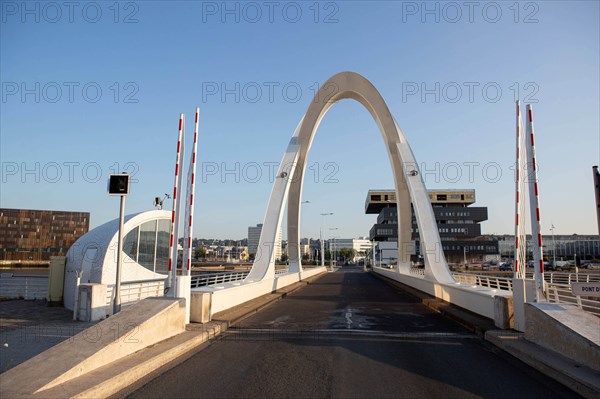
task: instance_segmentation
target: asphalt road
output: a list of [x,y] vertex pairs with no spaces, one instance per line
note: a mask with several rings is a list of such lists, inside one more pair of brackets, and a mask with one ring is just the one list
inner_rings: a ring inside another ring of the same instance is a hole
[[573,392],[497,349],[455,323],[432,311],[407,294],[385,284],[359,269],[345,267],[339,271],[331,273],[249,318],[228,331],[197,354],[131,393],[128,398],[425,398],[549,398],[578,397]]

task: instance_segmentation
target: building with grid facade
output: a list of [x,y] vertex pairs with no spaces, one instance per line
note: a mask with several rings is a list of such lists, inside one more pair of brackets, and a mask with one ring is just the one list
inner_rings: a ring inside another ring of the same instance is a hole
[[0,207],[0,261],[8,262],[15,261],[49,261],[50,256],[64,256],[73,243],[80,237],[88,232],[90,216],[89,212],[75,212],[44,210],[10,209]]

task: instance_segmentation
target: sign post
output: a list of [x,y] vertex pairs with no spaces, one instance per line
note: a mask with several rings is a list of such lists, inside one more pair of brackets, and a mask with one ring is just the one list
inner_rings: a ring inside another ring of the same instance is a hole
[[122,260],[123,240],[124,211],[125,209],[125,198],[129,192],[130,183],[129,174],[114,174],[109,176],[108,191],[109,195],[116,195],[120,196],[120,206],[119,225],[116,272],[116,282],[114,291],[113,308],[113,314],[118,313],[121,309],[120,289],[121,285]]

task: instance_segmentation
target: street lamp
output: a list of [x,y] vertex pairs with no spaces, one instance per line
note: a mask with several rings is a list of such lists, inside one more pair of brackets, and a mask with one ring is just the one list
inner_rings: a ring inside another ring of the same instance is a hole
[[323,233],[325,222],[325,216],[329,216],[334,214],[331,212],[329,213],[321,213],[322,219],[322,223],[320,232],[321,252],[321,266],[323,267],[325,266],[324,253],[324,248]]
[[[335,257],[335,245],[332,250],[332,243],[329,244],[330,248],[330,267],[332,270],[333,266],[333,260]],[[337,230],[339,229],[336,227],[334,228],[329,228],[330,231]],[[332,236],[330,237],[333,243],[336,237]]]

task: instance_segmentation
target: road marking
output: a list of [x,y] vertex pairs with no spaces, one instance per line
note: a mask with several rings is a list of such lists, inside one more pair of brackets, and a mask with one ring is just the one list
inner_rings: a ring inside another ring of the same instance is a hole
[[352,309],[350,308],[348,308],[345,314],[347,329],[351,329],[352,325]]
[[234,327],[227,330],[224,334],[254,336],[270,335],[273,337],[279,335],[287,337],[296,336],[330,337],[330,338],[354,336],[377,337],[403,339],[478,339],[477,335],[469,333],[431,332],[406,332],[373,330],[347,329],[316,329],[312,330],[308,329],[304,330],[284,329],[269,328],[265,329],[256,328],[240,329]]

